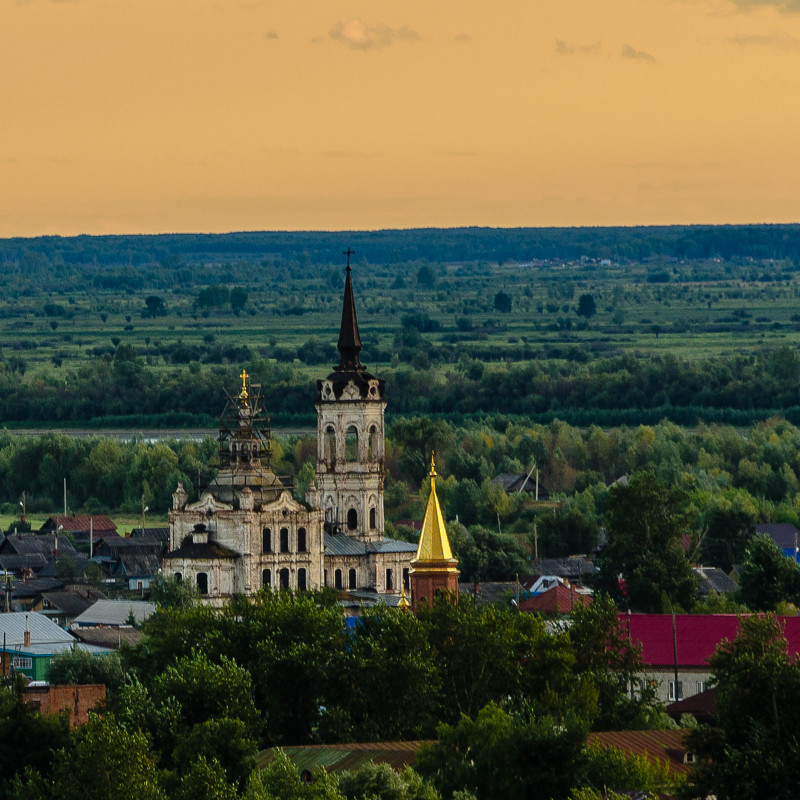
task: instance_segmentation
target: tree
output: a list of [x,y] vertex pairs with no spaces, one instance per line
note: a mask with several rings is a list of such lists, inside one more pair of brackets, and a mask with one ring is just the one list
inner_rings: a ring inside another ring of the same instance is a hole
[[510,313],[512,309],[512,297],[504,291],[498,291],[494,298],[494,309],[501,313]]
[[677,488],[668,488],[661,484],[652,472],[640,472],[632,475],[627,485],[615,484],[611,489],[607,503],[605,519],[609,540],[601,555],[599,573],[593,580],[597,589],[604,591],[632,610],[658,612],[672,604],[688,609],[693,603],[696,590],[696,581],[684,547],[684,537],[691,537],[692,515],[685,493]]
[[710,660],[712,685],[717,687],[715,726],[702,726],[690,734],[687,746],[698,755],[698,761],[691,771],[685,797],[696,798],[714,796],[721,800],[760,800],[767,797],[788,800],[796,799],[800,780],[800,741],[796,734],[796,722],[800,717],[800,665],[787,654],[787,647],[780,621],[773,615],[741,617],[741,631],[733,642],[724,641]]
[[701,550],[704,564],[718,567],[729,573],[734,564],[742,563],[748,543],[753,534],[758,512],[751,498],[745,491],[740,489],[730,498],[723,496],[716,498],[713,504],[706,513],[704,523],[705,533],[701,542]]
[[243,310],[247,303],[249,296],[247,290],[241,287],[234,287],[230,292],[230,296],[229,300],[231,308],[234,313],[238,314]]
[[755,534],[746,549],[743,567],[739,577],[740,585],[740,600],[753,611],[773,611],[781,601],[797,602],[800,597],[800,570],[792,559],[786,557],[767,534]]
[[175,576],[165,576],[159,573],[150,581],[150,598],[151,602],[163,608],[190,608],[198,602],[198,593],[195,584],[190,581],[178,581]]
[[54,656],[51,660],[48,672],[48,679],[51,684],[63,685],[68,684],[105,684],[109,690],[113,690],[121,685],[123,676],[119,652],[115,651],[106,655],[93,655],[86,650],[75,647]]
[[435,286],[436,280],[436,274],[433,267],[428,264],[424,264],[418,268],[416,277],[418,285],[423,288],[427,289],[431,289]]
[[596,314],[596,303],[592,294],[585,293],[585,294],[580,295],[578,305],[576,312],[578,316],[584,316],[587,320]]
[[145,298],[145,308],[141,311],[142,317],[155,318],[159,316],[163,316],[167,313],[163,299],[159,296],[155,295],[150,295]]

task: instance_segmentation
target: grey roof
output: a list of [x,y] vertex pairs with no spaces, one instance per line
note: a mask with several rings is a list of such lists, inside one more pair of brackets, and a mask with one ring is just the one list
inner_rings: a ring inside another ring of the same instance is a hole
[[44,656],[56,654],[76,648],[86,651],[94,655],[104,655],[111,652],[109,648],[95,646],[82,643],[70,636],[70,641],[57,642],[41,644],[33,644],[28,647],[21,645],[14,649],[18,652],[36,656]]
[[[507,601],[509,597],[515,594],[517,590],[517,583],[514,581],[510,582],[482,582],[478,583],[468,582],[459,582],[459,594],[464,594],[474,597],[478,603],[494,603],[502,601]],[[520,583],[520,592],[524,591]]]
[[121,537],[104,539],[96,548],[97,555],[107,552],[113,555],[125,552],[151,553],[160,553],[164,547],[164,542],[154,538],[126,538]]
[[87,609],[98,599],[87,597],[76,592],[66,591],[53,591],[42,594],[43,599],[52,607],[68,615],[78,615]]
[[147,527],[145,528],[133,528],[128,539],[154,539],[163,542],[169,542],[169,527],[161,527],[153,528]]
[[38,553],[49,559],[53,556],[53,552],[56,545],[56,538],[58,538],[58,555],[75,554],[75,548],[66,536],[56,537],[50,534],[19,533],[7,536],[0,546],[0,550],[4,553],[10,554],[27,555]]
[[763,523],[755,525],[755,532],[768,534],[777,546],[782,549],[789,549],[796,547],[796,542],[800,543],[800,531],[793,525],[789,523]]
[[370,542],[363,542],[346,535],[336,535],[324,534],[324,549],[326,555],[339,556],[364,556],[370,553],[385,553],[408,552],[416,553],[417,545],[413,543],[387,538]]
[[114,571],[130,577],[149,577],[158,573],[160,569],[159,561],[157,557],[150,553],[145,554],[137,553],[120,555],[117,568]]
[[0,614],[0,641],[5,635],[7,647],[22,646],[27,623],[32,645],[50,644],[60,642],[73,643],[74,639],[71,635],[45,616],[36,612],[13,612]]
[[739,587],[737,583],[722,570],[715,567],[699,567],[694,569],[695,574],[699,576],[698,594],[701,596],[707,596],[712,590],[718,594],[729,594],[737,591]]
[[558,558],[544,558],[540,559],[533,564],[537,571],[542,575],[552,575],[564,578],[577,579],[586,573],[596,573],[597,569],[592,562],[583,556],[574,556],[576,557]]
[[[527,472],[525,473],[502,473],[496,476],[492,481],[492,483],[501,487],[508,493],[515,493],[521,490],[529,494],[536,494],[537,490],[537,483],[535,474],[529,477]],[[538,496],[540,500],[545,499],[549,499],[550,493],[539,478],[538,487]]]
[[0,556],[0,570],[11,572],[20,573],[23,569],[28,568],[36,572],[44,567],[47,563],[47,559],[40,553],[33,553],[27,555],[5,554]]
[[136,646],[142,639],[143,633],[135,628],[126,626],[103,627],[95,626],[75,628],[73,632],[78,640],[87,644],[113,649],[118,649],[121,645]]
[[62,587],[64,582],[54,577],[39,577],[24,581],[18,581],[12,585],[12,598],[28,598],[35,597],[44,592],[54,590]]
[[220,558],[238,558],[239,554],[235,551],[227,547],[216,542],[211,541],[202,543],[189,543],[163,556],[164,559],[181,558],[213,559]]
[[75,618],[73,625],[77,626],[84,625],[106,625],[111,626],[126,625],[131,613],[138,624],[155,612],[156,608],[153,604],[143,601],[117,600],[98,600],[91,607]]

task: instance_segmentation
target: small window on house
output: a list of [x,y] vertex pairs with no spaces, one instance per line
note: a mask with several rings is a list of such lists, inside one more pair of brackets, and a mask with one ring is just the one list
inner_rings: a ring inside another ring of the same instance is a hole
[[300,527],[297,532],[297,552],[307,552],[306,532],[306,528]]
[[403,578],[403,586],[407,593],[410,589],[409,576],[409,568],[403,568],[402,574]]
[[337,590],[341,590],[343,588],[342,581],[342,572],[340,569],[336,569],[334,576],[334,585]]
[[290,588],[289,581],[289,572],[288,568],[280,569],[279,577],[281,590],[287,590]]
[[175,582],[177,583],[181,583],[182,579],[182,574],[181,572],[178,572],[174,573]]
[[676,691],[675,681],[669,681],[668,695],[669,701],[672,702],[683,699],[683,690],[682,681],[677,681],[677,694]]
[[392,569],[386,569],[385,583],[386,591],[389,592],[393,591],[393,574]]
[[358,526],[358,512],[354,509],[350,509],[347,514],[347,526],[349,530],[356,530]]
[[272,552],[271,528],[267,527],[264,527],[262,533],[262,553],[268,553]]
[[262,572],[262,584],[263,588],[271,588],[271,569],[264,569]]
[[358,460],[358,432],[355,426],[351,426],[347,429],[345,441],[345,462],[354,462]]
[[376,508],[371,508],[369,512],[369,526],[373,531],[376,527]]
[[197,574],[196,579],[198,591],[200,595],[208,595],[208,577],[207,573],[201,572]]
[[280,531],[280,551],[283,553],[289,552],[289,532],[287,528],[282,528]]
[[696,693],[699,694],[707,690],[708,686],[708,681],[698,681],[696,685]]
[[357,589],[357,574],[355,568],[350,568],[348,575],[348,589]]
[[297,576],[297,587],[299,591],[307,591],[307,574],[305,568],[299,568]]

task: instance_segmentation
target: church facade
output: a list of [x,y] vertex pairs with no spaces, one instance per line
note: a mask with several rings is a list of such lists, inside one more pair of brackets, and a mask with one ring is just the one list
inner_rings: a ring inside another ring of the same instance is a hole
[[219,606],[234,594],[251,595],[262,589],[303,591],[327,586],[344,591],[379,595],[388,600],[409,591],[411,560],[416,556],[417,546],[384,537],[384,382],[367,372],[359,357],[361,344],[349,265],[347,266],[339,343],[340,362],[331,374],[317,383],[317,458],[316,481],[302,503],[294,497],[290,485],[272,472],[269,422],[263,404],[261,387],[251,383],[243,370],[240,393],[230,396],[221,418],[219,440],[220,470],[195,503],[190,503],[181,484],[175,492],[170,516],[170,551],[164,558],[163,573],[195,584],[204,602]]

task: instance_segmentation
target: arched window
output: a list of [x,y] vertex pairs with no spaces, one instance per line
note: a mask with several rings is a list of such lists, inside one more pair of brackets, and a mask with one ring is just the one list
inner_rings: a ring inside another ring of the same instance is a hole
[[355,426],[351,426],[347,428],[345,443],[345,462],[353,462],[358,460],[358,432]]
[[288,568],[280,569],[279,576],[280,586],[281,590],[289,590],[289,572]]
[[368,437],[368,459],[370,462],[377,460],[378,456],[377,439],[377,429],[374,425],[369,428]]
[[297,552],[307,552],[306,529],[302,527],[297,530]]
[[280,552],[284,553],[289,552],[289,532],[287,528],[282,528],[280,531]]
[[307,585],[306,568],[299,568],[297,576],[297,587],[299,591],[307,591]]
[[177,572],[173,574],[175,575],[174,576],[176,583],[181,583],[182,579],[182,573],[178,572]]
[[200,595],[208,595],[208,576],[206,572],[201,572],[197,574],[196,579],[198,591]]
[[373,531],[376,527],[376,509],[374,508],[370,508],[369,515],[369,526]]
[[262,572],[262,584],[263,588],[271,588],[271,569],[264,569]]
[[393,574],[392,569],[386,568],[386,574],[385,587],[387,592],[393,591]]
[[334,577],[334,585],[336,589],[340,590],[343,588],[342,583],[342,572],[340,569],[336,569]]
[[350,509],[347,514],[347,526],[349,530],[356,530],[358,526],[358,512],[354,509]]
[[355,568],[350,568],[348,575],[348,589],[357,589],[357,576]]
[[324,445],[324,458],[332,467],[335,466],[336,458],[336,436],[334,426],[329,426],[325,432]]
[[410,588],[409,577],[409,569],[404,567],[402,572],[403,578],[403,585],[404,589],[408,592]]
[[272,552],[271,529],[268,527],[264,527],[262,533],[262,553],[268,553]]

